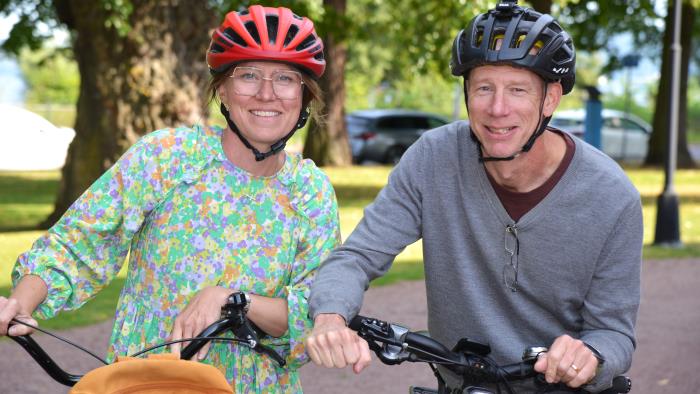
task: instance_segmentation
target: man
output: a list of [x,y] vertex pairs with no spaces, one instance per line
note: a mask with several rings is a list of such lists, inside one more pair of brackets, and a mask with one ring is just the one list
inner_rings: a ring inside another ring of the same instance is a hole
[[[609,386],[613,377],[629,369],[635,344],[634,328],[639,302],[642,231],[642,216],[639,194],[616,163],[597,150],[563,132],[545,127],[563,95],[571,91],[574,84],[575,55],[571,38],[551,16],[519,7],[511,0],[475,18],[455,39],[452,56],[452,74],[464,77],[464,91],[471,122],[456,122],[429,132],[408,150],[375,201],[365,211],[364,218],[342,247],[333,252],[322,267],[312,288],[310,307],[316,325],[306,344],[313,362],[330,367],[352,366],[358,374],[370,361],[368,345],[345,326],[359,310],[369,281],[387,272],[395,256],[414,241],[422,237],[430,335],[450,347],[462,336],[490,344],[493,358],[498,363],[518,362],[525,347],[548,344],[550,350],[539,358],[534,368],[550,383],[597,392]],[[516,392],[533,392],[534,381],[518,383]]]

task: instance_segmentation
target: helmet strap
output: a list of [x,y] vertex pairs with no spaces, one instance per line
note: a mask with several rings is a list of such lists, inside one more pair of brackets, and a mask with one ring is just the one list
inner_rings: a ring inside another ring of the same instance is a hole
[[235,123],[231,120],[229,112],[223,103],[220,104],[220,110],[226,121],[230,129],[241,141],[244,145],[253,152],[256,161],[261,161],[270,156],[277,154],[285,148],[287,142],[297,130],[303,127],[306,123],[310,115],[310,111],[308,107],[302,108],[297,122],[290,132],[289,132],[282,138],[270,146],[270,151],[262,153],[257,149],[244,137]]

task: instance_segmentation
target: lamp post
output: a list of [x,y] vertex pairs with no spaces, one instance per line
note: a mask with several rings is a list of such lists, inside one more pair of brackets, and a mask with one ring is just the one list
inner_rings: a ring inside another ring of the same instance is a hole
[[679,219],[679,199],[674,189],[673,180],[677,162],[677,142],[679,106],[680,70],[681,51],[680,38],[681,14],[681,5],[679,0],[674,0],[674,14],[672,19],[673,25],[672,45],[670,49],[671,61],[671,72],[670,101],[667,154],[665,166],[665,179],[664,190],[657,200],[657,218],[654,245],[674,247],[681,247]]

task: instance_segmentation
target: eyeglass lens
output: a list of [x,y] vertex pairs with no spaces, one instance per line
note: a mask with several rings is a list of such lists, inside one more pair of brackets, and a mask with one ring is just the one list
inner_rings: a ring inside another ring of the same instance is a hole
[[283,99],[296,99],[300,95],[303,82],[301,74],[295,71],[287,70],[277,70],[273,72],[269,78],[264,76],[263,70],[253,67],[236,67],[231,77],[233,80],[233,87],[236,94],[246,96],[254,96],[259,93],[265,80],[271,81],[273,91],[276,97]]

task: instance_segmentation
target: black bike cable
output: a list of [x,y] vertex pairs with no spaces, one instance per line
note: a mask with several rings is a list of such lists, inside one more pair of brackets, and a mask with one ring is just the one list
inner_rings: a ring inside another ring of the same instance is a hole
[[219,341],[241,343],[248,343],[247,341],[236,338],[219,337],[211,336],[204,337],[197,337],[185,338],[177,340],[167,341],[150,347],[135,353],[128,357],[137,357],[143,354],[162,347],[177,343],[188,342],[199,340]]
[[20,324],[31,328],[41,332],[50,336],[66,343],[74,347],[79,349],[95,358],[104,364],[109,365],[107,361],[101,358],[87,349],[75,343],[74,343],[67,339],[59,336],[50,332],[33,325],[14,319],[10,321],[16,324]]

